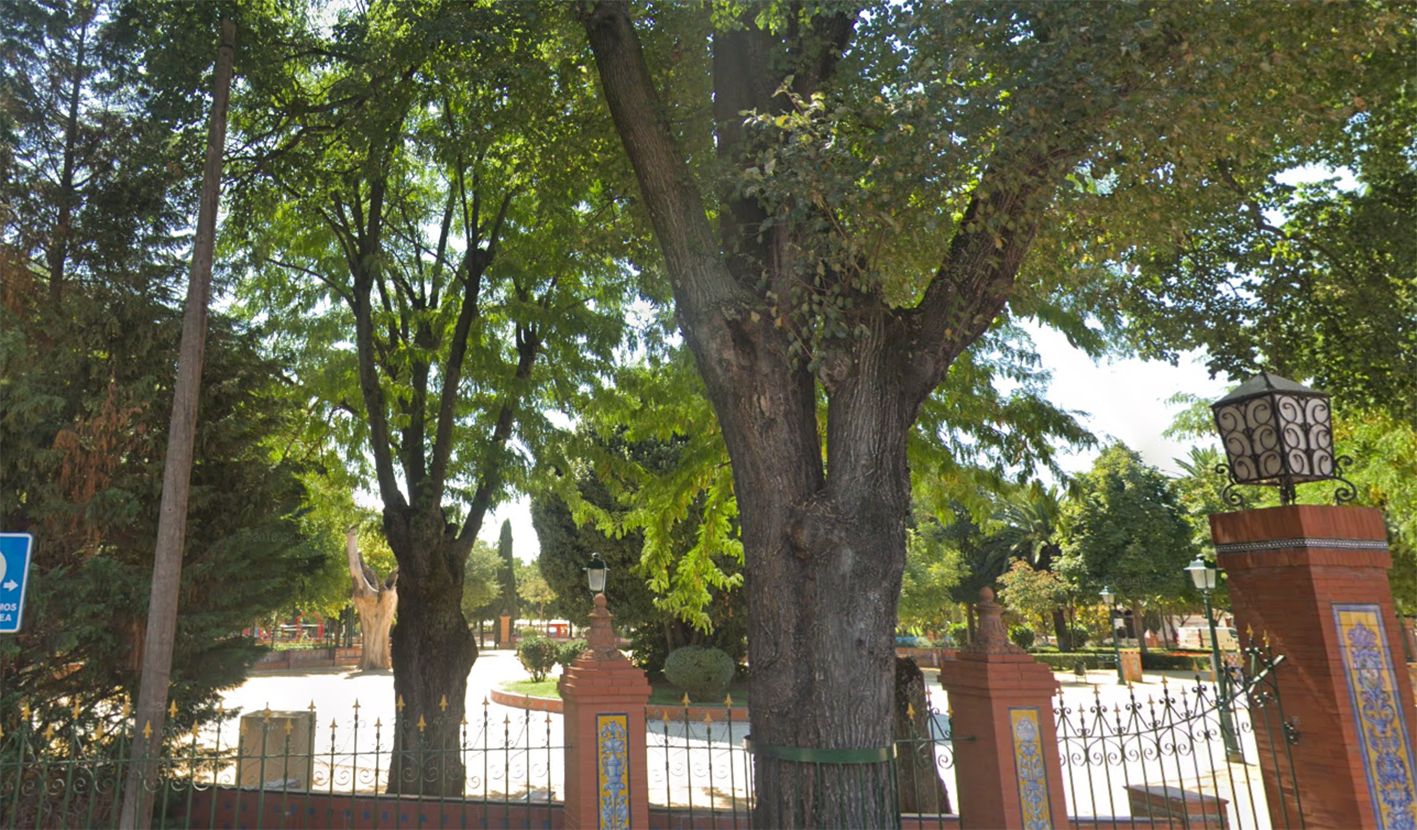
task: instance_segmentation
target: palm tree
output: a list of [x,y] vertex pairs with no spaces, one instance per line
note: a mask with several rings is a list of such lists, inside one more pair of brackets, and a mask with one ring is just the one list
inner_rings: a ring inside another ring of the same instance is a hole
[[[1052,488],[1045,489],[1036,483],[1031,486],[1017,490],[1002,502],[992,518],[995,529],[990,535],[985,547],[989,548],[994,558],[1003,562],[1003,568],[1014,559],[1023,560],[1036,571],[1052,571],[1054,562],[1061,552],[1057,539],[1060,508],[1057,492]],[[1058,608],[1053,611],[1054,632],[1061,651],[1072,651],[1072,637],[1063,608]]]

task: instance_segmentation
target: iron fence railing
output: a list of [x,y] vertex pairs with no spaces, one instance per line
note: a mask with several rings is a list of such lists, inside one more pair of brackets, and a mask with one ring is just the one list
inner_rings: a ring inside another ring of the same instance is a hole
[[[224,713],[213,722],[184,731],[169,727],[160,757],[139,760],[153,769],[146,783],[155,800],[154,826],[191,828],[388,827],[495,827],[550,828],[559,821],[563,755],[560,723],[544,712],[497,713],[487,703],[456,724],[456,744],[437,748],[431,742],[443,715],[426,718],[413,746],[398,748],[393,723],[361,714],[357,703],[352,714],[323,723],[317,710],[251,712],[239,717]],[[101,719],[75,717],[64,727],[37,724],[27,708],[0,741],[0,825],[9,828],[97,828],[114,826],[128,766],[133,723],[120,717],[118,728]],[[453,771],[462,779],[444,787],[431,788],[416,777]],[[403,781],[390,788],[390,769],[402,771]],[[410,791],[440,792],[436,795],[409,795]]]
[[1293,724],[1285,719],[1273,672],[1283,661],[1261,645],[1242,650],[1242,666],[1223,668],[1225,683],[1209,684],[1200,679],[1171,683],[1163,679],[1161,691],[1139,692],[1130,684],[1120,698],[1095,689],[1092,702],[1085,704],[1059,696],[1055,710],[1058,739],[1069,813],[1077,827],[1171,827],[1174,821],[1187,828],[1235,828],[1304,827],[1301,814],[1284,803],[1271,811],[1262,769],[1272,770],[1284,790],[1299,795],[1289,748],[1296,736]]
[[[226,714],[190,730],[170,727],[148,784],[156,799],[154,826],[194,828],[428,828],[465,827],[552,828],[561,824],[565,773],[562,718],[545,712],[507,710],[484,703],[454,725],[435,713],[412,746],[398,747],[390,712],[378,718],[358,709],[330,718],[314,709]],[[1224,694],[1199,679],[1143,690],[1095,690],[1090,700],[1059,696],[1055,711],[1065,793],[1073,827],[1302,827],[1300,790],[1288,752],[1298,730],[1284,715],[1274,674],[1283,661],[1260,646],[1242,651],[1242,666],[1228,668]],[[25,707],[9,716],[0,743],[0,826],[11,828],[111,827],[117,815],[134,727],[127,713],[55,712],[51,705],[42,716]],[[646,760],[652,828],[743,829],[754,825],[754,756],[750,754],[747,713],[742,709],[689,706],[646,707]],[[867,781],[870,798],[890,799],[904,828],[960,827],[954,744],[972,737],[954,734],[950,718],[927,699],[921,713],[910,707],[885,760],[870,766],[821,753],[797,760],[803,780]],[[459,781],[436,795],[407,795],[412,790],[431,791],[418,777],[431,769],[441,776],[454,769]],[[441,749],[422,740],[449,725],[457,739]],[[1269,805],[1266,785],[1284,795],[1284,804]],[[410,777],[390,782],[390,771]]]
[[[698,830],[736,830],[753,826],[754,763],[746,744],[750,736],[746,711],[723,707],[691,706],[687,701],[678,707],[653,705],[646,708],[647,758],[651,827],[694,828]],[[911,817],[911,827],[952,826],[955,792],[953,747],[949,717],[927,700],[925,713],[907,712],[909,731],[895,739],[879,796],[898,806],[901,815]],[[871,780],[869,764],[848,764],[837,770],[830,761],[804,761],[793,770],[816,785],[834,776],[855,784],[857,774]]]

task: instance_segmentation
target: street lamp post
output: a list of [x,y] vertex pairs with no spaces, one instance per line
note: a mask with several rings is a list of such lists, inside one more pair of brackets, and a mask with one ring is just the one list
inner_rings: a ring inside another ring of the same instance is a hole
[[1120,650],[1115,620],[1115,611],[1114,602],[1117,596],[1108,587],[1104,586],[1100,593],[1100,597],[1107,608],[1109,617],[1109,624],[1112,634],[1112,643],[1114,647],[1114,655],[1116,662],[1116,669],[1119,684],[1125,684],[1126,680],[1120,656]]
[[1230,709],[1231,700],[1229,691],[1228,674],[1221,658],[1211,601],[1211,595],[1216,586],[1217,572],[1198,557],[1184,569],[1190,576],[1203,597],[1217,687],[1217,710],[1220,730],[1225,749],[1227,761],[1234,763],[1244,763],[1243,753],[1238,740]]

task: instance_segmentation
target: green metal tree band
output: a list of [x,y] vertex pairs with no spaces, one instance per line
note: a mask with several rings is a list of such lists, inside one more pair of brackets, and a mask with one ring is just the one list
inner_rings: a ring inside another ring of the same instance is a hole
[[756,743],[749,737],[745,737],[743,743],[745,750],[752,755],[764,758],[818,764],[834,764],[839,765],[881,763],[895,758],[895,747],[834,749],[779,746],[767,745]]

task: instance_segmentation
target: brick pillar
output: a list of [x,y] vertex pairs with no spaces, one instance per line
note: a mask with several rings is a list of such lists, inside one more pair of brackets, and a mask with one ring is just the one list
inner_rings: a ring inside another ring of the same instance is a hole
[[559,686],[564,708],[565,829],[596,828],[603,830],[648,830],[648,791],[645,710],[650,691],[646,676],[616,649],[614,633],[603,593],[595,596],[587,642],[589,648],[563,673]]
[[1008,641],[1001,617],[1002,609],[993,602],[993,592],[985,587],[976,607],[979,621],[975,642],[959,652],[956,660],[943,664],[939,677],[948,694],[951,710],[960,819],[961,826],[997,828],[1066,827],[1068,823],[1053,705],[1057,684],[1050,669]]
[[513,645],[511,633],[511,616],[504,614],[499,617],[499,630],[498,645],[504,647],[509,647]]
[[1283,729],[1266,729],[1254,708],[1259,756],[1272,818],[1279,827],[1286,809],[1292,825],[1300,808],[1308,828],[1413,826],[1417,819],[1417,787],[1413,778],[1412,724],[1416,724],[1411,681],[1402,667],[1403,645],[1386,573],[1391,564],[1381,513],[1369,508],[1300,505],[1209,516],[1220,567],[1227,573],[1237,628],[1266,637],[1275,654],[1285,657],[1275,673],[1283,715],[1298,740],[1290,746],[1294,771],[1290,776]]

